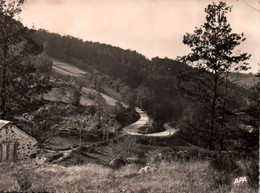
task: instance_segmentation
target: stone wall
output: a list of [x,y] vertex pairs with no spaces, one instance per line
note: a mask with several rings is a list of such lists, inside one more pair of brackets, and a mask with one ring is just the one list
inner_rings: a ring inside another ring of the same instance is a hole
[[36,156],[38,149],[38,144],[36,140],[35,139],[16,127],[16,126],[12,124],[8,124],[6,125],[0,129],[0,144],[5,142],[8,141],[15,142],[16,144],[16,158],[20,160],[20,159],[24,159],[31,158],[35,156]]

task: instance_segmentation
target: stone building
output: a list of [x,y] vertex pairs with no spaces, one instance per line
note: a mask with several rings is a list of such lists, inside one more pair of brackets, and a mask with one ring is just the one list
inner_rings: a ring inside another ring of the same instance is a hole
[[37,153],[38,149],[38,145],[37,140],[15,126],[12,122],[3,120],[0,120],[0,161],[17,160],[21,160],[35,157]]

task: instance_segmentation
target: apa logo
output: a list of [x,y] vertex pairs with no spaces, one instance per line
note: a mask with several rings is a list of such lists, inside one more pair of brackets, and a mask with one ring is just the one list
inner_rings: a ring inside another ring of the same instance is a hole
[[240,177],[235,179],[234,184],[239,184],[248,182],[247,181],[247,177],[246,176],[244,177]]

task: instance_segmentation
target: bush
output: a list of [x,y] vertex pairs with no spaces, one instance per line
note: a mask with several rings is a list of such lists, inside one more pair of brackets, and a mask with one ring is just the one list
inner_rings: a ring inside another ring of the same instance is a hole
[[248,176],[248,181],[250,186],[254,188],[257,188],[259,184],[259,167],[257,158],[252,157],[248,157],[243,159],[242,159],[237,162],[237,163],[239,167],[242,171],[243,172],[243,176]]
[[248,182],[248,183],[251,187],[256,188],[258,187],[259,178],[258,175],[259,168],[257,159],[256,159],[252,157],[245,157],[241,158],[239,155],[235,154],[228,154],[220,153],[218,154],[213,156],[210,160],[210,167],[213,169],[211,173],[215,176],[211,177],[213,187],[218,188],[218,186],[228,185],[232,183],[232,180],[239,176],[247,176]]
[[16,173],[18,174],[15,174],[18,184],[21,190],[24,191],[28,190],[32,185],[32,180],[30,179],[31,177],[31,172],[27,170],[23,169],[21,169],[21,170]]
[[155,127],[147,126],[143,126],[138,129],[138,133],[143,134],[155,133],[164,131],[166,130],[162,127]]
[[146,155],[146,164],[149,165],[157,164],[162,162],[163,160],[163,155],[161,151],[162,150],[152,150],[154,151],[149,151]]
[[210,187],[212,190],[217,189],[221,189],[219,188],[223,189],[225,186],[229,186],[232,182],[232,178],[233,179],[231,174],[226,172],[221,172],[211,169],[209,169],[208,174]]
[[210,166],[214,169],[218,171],[222,172],[222,171],[230,173],[230,172],[234,173],[233,172],[237,173],[239,172],[239,168],[236,164],[235,159],[229,154],[225,154],[219,153],[215,155],[210,160]]
[[101,148],[100,151],[105,154],[108,160],[106,161],[109,161],[116,158],[121,158],[124,160],[129,157],[135,156],[136,152],[135,153],[136,147],[136,140],[134,137],[130,136],[125,136],[115,141],[114,141],[110,143],[106,146]]

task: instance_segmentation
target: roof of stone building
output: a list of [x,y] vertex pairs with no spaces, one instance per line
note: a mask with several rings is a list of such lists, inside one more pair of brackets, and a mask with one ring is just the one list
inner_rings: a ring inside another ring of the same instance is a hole
[[[37,142],[37,140],[33,137],[28,134],[24,131],[16,127],[17,130],[19,130],[19,132],[23,135],[28,137],[33,140]],[[6,125],[13,122],[10,121],[2,120],[1,120],[0,118],[0,130]]]
[[1,120],[0,118],[0,129],[4,127],[6,125],[12,122],[9,122],[11,121]]

